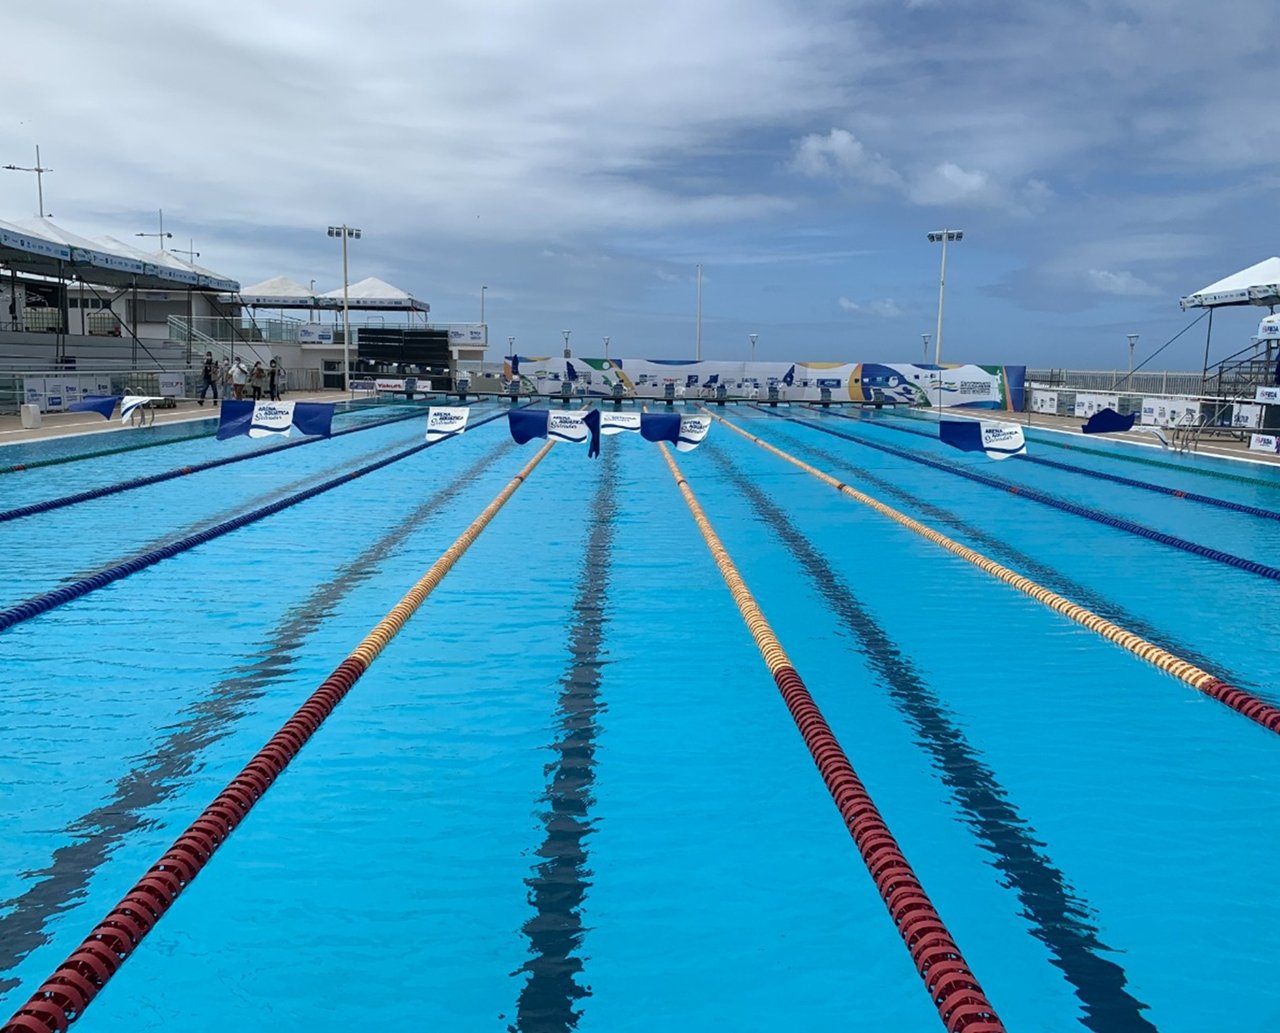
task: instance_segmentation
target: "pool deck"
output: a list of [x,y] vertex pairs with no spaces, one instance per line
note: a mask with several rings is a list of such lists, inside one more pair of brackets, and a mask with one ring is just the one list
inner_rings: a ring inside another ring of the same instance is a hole
[[[95,413],[44,413],[41,428],[23,429],[19,415],[0,416],[0,445],[86,434],[118,433],[136,428],[121,424],[117,416],[105,421]],[[1082,440],[1106,438],[1161,451],[1167,451],[1152,435],[1139,432],[1114,434],[1084,435],[1080,430],[1082,421],[1078,418],[1039,414],[981,411],[957,409],[943,411],[949,416],[995,420],[1020,424],[1026,427],[1075,436]],[[1248,441],[1216,436],[1203,438],[1194,450],[1198,454],[1280,467],[1280,454],[1249,450]],[[172,409],[154,410],[156,425],[177,424],[208,418],[219,411],[209,403],[202,407],[193,400],[183,399]],[[339,401],[344,398],[338,391],[290,392],[287,401]],[[820,408],[817,403],[793,403],[780,404],[779,409],[795,411],[804,407]],[[735,402],[729,402],[727,416],[736,408]],[[356,400],[367,400],[367,396],[356,396]],[[608,400],[600,400],[602,407],[608,405]],[[832,409],[838,411],[841,407],[833,404]]]

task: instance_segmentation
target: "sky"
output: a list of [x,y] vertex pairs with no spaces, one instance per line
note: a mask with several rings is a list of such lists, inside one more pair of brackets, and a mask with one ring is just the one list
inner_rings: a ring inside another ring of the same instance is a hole
[[[1062,0],[611,0],[272,1],[207,4],[47,0],[0,10],[6,69],[0,100],[0,164],[33,165],[40,145],[46,209],[61,226],[90,237],[156,231],[161,208],[170,247],[199,250],[199,262],[247,285],[282,273],[322,291],[341,286],[341,246],[325,230],[340,222],[363,230],[350,244],[350,280],[378,275],[430,303],[433,322],[480,322],[482,293],[490,354],[559,355],[568,329],[574,354],[643,357],[694,358],[701,264],[701,357],[748,358],[755,333],[757,359],[907,362],[934,355],[941,252],[926,234],[949,227],[965,233],[947,252],[942,360],[1090,369],[1127,368],[1131,332],[1147,369],[1201,369],[1207,337],[1178,298],[1275,253],[1280,107],[1272,103],[1280,6],[1265,0]],[[1239,307],[1214,315],[1213,360],[1246,346],[1265,310]],[[0,170],[0,221],[36,215],[35,175]]]

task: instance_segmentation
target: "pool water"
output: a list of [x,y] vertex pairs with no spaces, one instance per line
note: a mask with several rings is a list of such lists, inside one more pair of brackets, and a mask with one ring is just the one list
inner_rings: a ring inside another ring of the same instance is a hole
[[[656,446],[621,434],[589,461],[583,449],[557,444],[74,1026],[84,1031],[399,1028],[511,1031],[942,1029],[936,1012]],[[720,426],[678,464],[1009,1030],[1280,1029],[1280,998],[1269,963],[1280,954],[1280,906],[1272,900],[1280,754],[1275,735]],[[0,632],[7,691],[0,698],[0,1020],[14,1011],[535,453],[512,443],[500,418]],[[1277,583],[870,447],[870,443],[972,469],[1263,563],[1280,554],[1280,524],[1016,460],[995,464],[907,432],[928,427],[907,417],[728,407],[723,414],[752,433],[1247,690],[1275,701]],[[379,423],[400,408],[338,415],[334,428],[369,423],[362,431],[0,525],[10,576],[0,582],[1,609],[420,443],[426,418]],[[264,446],[205,438],[0,476],[0,510]],[[1106,445],[1115,458],[1052,448],[1032,430],[1030,454],[1280,510],[1272,473],[1196,456],[1172,471],[1132,462],[1152,452]],[[79,439],[0,451],[0,464],[92,449]],[[472,423],[502,409],[478,404]]]

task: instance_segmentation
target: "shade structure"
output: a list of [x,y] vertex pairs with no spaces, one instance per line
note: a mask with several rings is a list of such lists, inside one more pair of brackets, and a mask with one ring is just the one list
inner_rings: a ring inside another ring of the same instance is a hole
[[[429,312],[429,304],[417,299],[407,292],[375,277],[369,277],[349,285],[346,293],[348,307],[352,309],[377,310],[392,310],[399,309],[423,312]],[[318,296],[317,307],[331,308],[343,306],[344,294],[341,287]]]
[[227,298],[228,301],[237,300],[243,305],[251,307],[284,308],[301,307],[311,308],[315,307],[315,296],[309,288],[286,276],[277,276],[242,288],[238,299]]
[[1240,305],[1271,305],[1280,304],[1280,257],[1273,256],[1228,276],[1180,300],[1181,307],[1185,310],[1191,308],[1210,308]]

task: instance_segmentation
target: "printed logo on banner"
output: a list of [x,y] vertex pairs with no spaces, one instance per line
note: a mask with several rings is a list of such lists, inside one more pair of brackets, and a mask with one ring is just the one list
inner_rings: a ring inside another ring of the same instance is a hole
[[431,443],[453,435],[465,432],[470,410],[466,407],[434,407],[429,407],[426,436],[427,443]]
[[682,415],[681,420],[679,438],[676,443],[677,451],[687,452],[696,448],[707,437],[712,421],[710,417],[695,415]]
[[1002,459],[1026,452],[1025,437],[1022,427],[986,421],[981,421],[983,450],[994,459]]
[[626,413],[619,412],[615,413],[602,413],[601,420],[601,434],[612,435],[624,432],[639,432],[641,427],[641,413]]
[[1280,452],[1280,438],[1273,435],[1251,434],[1249,446],[1250,450],[1266,451],[1271,452]]
[[588,440],[589,432],[584,422],[584,414],[579,412],[551,412],[548,416],[548,437],[570,443],[579,444],[584,443]]
[[349,388],[353,391],[374,391],[377,387],[377,381],[370,379],[351,379]]
[[295,402],[281,402],[261,401],[255,405],[248,433],[250,438],[261,438],[275,435],[288,436],[293,425],[294,409]]
[[1260,386],[1256,388],[1255,402],[1274,403],[1280,402],[1280,386]]

